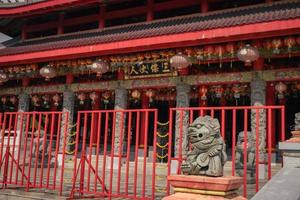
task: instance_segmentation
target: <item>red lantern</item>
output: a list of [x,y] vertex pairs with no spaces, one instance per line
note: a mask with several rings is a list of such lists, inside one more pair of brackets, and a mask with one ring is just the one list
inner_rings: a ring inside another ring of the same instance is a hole
[[89,94],[90,100],[91,98],[93,105],[99,97],[97,93],[95,92],[93,92]]
[[100,59],[96,61],[91,65],[91,70],[97,73],[97,76],[100,76],[105,73],[109,71],[109,64],[105,61]]
[[273,44],[272,46],[272,41],[271,40],[267,40],[263,42],[263,44],[264,48],[268,51],[271,51]]
[[190,64],[191,66],[191,62],[190,60],[187,56],[180,53],[178,53],[178,54],[171,57],[170,60],[171,67],[178,70],[181,69],[187,68]]
[[56,71],[52,66],[48,65],[43,67],[40,69],[40,75],[46,78],[44,79],[47,81],[48,81],[52,78],[56,76]]
[[52,98],[53,102],[54,100],[54,105],[57,106],[58,106],[61,99],[60,95],[59,94],[55,94]]
[[79,93],[81,94],[77,94],[79,95],[77,96],[80,101],[79,102],[81,105],[85,103],[84,102],[86,99],[86,95],[83,93]]
[[141,94],[139,90],[135,89],[136,90],[133,90],[131,94],[132,98],[136,99],[134,100],[140,99]]
[[2,104],[6,104],[7,100],[8,99],[4,96],[1,97],[1,102]]
[[35,96],[32,96],[32,101],[34,106],[39,106],[39,103],[40,99],[37,95],[33,95]]
[[155,97],[155,91],[151,89],[150,89],[146,91],[146,95],[149,99],[150,102],[154,101],[153,100],[154,95]]
[[0,84],[2,84],[4,82],[8,81],[9,79],[7,74],[3,72],[0,72]]
[[188,57],[192,57],[194,53],[194,49],[192,48],[187,48],[184,50],[185,54],[187,54]]
[[258,49],[249,45],[248,43],[247,45],[246,45],[237,52],[237,56],[239,59],[240,60],[245,62],[245,66],[251,66],[251,63],[256,60],[258,59],[259,55]]
[[232,88],[232,90],[234,93],[234,97],[236,98],[240,98],[240,93],[242,89],[241,89],[240,85],[236,84],[234,84]]
[[208,90],[207,86],[203,85],[199,88],[200,99],[205,101],[206,99],[207,101],[207,94]]
[[280,49],[282,46],[282,40],[278,38],[279,39],[273,39],[272,42],[272,46],[274,49],[273,48],[273,53],[278,54],[280,53]]
[[210,60],[212,55],[214,51],[214,47],[210,45],[209,46],[205,46],[203,50],[204,50],[204,56],[206,56],[208,60]]
[[222,59],[223,55],[225,51],[224,47],[221,45],[219,45],[215,47],[215,52],[219,58],[220,59]]
[[295,37],[291,36],[288,37],[284,39],[284,44],[287,48],[289,56],[290,57],[291,57],[291,53],[292,49],[296,44],[296,42]]
[[278,93],[278,98],[282,99],[283,97],[284,99],[284,93],[287,89],[287,87],[284,83],[280,82],[279,83],[275,85],[275,89],[279,94]]
[[235,50],[236,52],[236,47],[234,43],[227,43],[225,47],[227,54],[228,52],[231,56],[232,58],[234,55]]
[[217,98],[221,98],[223,94],[224,90],[225,89],[221,86],[216,86],[214,90]]
[[11,96],[10,98],[10,102],[13,104],[14,104],[18,101],[17,100],[16,96]]

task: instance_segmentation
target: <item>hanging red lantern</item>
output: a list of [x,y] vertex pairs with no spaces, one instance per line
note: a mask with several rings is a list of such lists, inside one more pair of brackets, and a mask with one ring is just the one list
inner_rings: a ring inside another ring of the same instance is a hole
[[240,94],[242,89],[241,88],[239,84],[234,84],[232,88],[232,90],[234,94],[233,94],[235,98],[240,98]]
[[223,94],[224,90],[225,89],[221,86],[216,86],[214,90],[217,98],[221,98]]
[[97,76],[100,76],[105,73],[109,71],[109,65],[106,61],[99,59],[98,60],[94,62],[91,66],[91,70],[97,73]]
[[234,43],[230,42],[232,43],[227,43],[225,47],[227,53],[229,53],[231,57],[234,57],[234,52],[236,51],[236,47]]
[[278,93],[278,98],[282,99],[283,97],[284,99],[284,93],[287,89],[287,88],[286,84],[285,84],[281,82],[279,82],[279,83],[275,85],[275,89]]
[[214,47],[210,45],[206,46],[205,46],[203,50],[204,52],[204,56],[209,60],[210,60],[212,55],[214,51]]
[[183,53],[178,53],[178,54],[171,57],[170,60],[171,67],[178,70],[186,68],[191,65],[191,61],[190,60],[187,56],[182,54]]
[[34,106],[39,106],[39,103],[40,99],[37,95],[33,95],[31,99],[32,101]]
[[217,45],[215,48],[215,52],[218,57],[220,61],[220,63],[219,67],[221,68],[222,67],[222,63],[223,55],[225,51],[225,48],[221,45]]
[[44,79],[47,81],[48,81],[52,78],[56,76],[56,71],[54,67],[49,65],[45,66],[40,69],[40,75],[46,78]]
[[4,96],[1,97],[1,102],[2,104],[6,104],[7,100],[8,99]]
[[257,48],[253,47],[248,44],[246,45],[242,48],[238,50],[237,55],[238,59],[245,62],[245,66],[251,66],[252,62],[258,59],[259,57],[259,53]]
[[95,92],[91,92],[89,95],[90,100],[91,98],[93,105],[99,97],[97,93]]
[[203,85],[199,88],[200,99],[204,101],[207,100],[207,94],[208,90],[207,86]]
[[16,96],[11,96],[10,98],[10,102],[14,105],[17,101],[17,100]]
[[86,100],[86,95],[85,94],[81,92],[82,93],[79,93],[77,97],[79,100],[79,104],[83,105],[85,100]]
[[269,40],[267,40],[263,42],[263,46],[267,51],[271,51],[273,44],[272,46],[272,41],[268,39]]
[[160,58],[160,54],[157,52],[151,52],[151,56],[153,60],[156,60]]
[[155,95],[155,91],[151,89],[150,89],[146,91],[146,95],[149,99],[150,102],[152,102]]
[[132,98],[136,101],[140,99],[141,95],[141,92],[138,90],[136,89],[132,91],[131,94]]
[[291,57],[291,53],[292,49],[296,44],[296,42],[295,37],[291,36],[288,37],[284,39],[284,44],[287,48],[289,56],[290,57]]
[[8,75],[6,73],[2,72],[0,72],[0,84],[1,84],[9,80]]
[[194,54],[194,49],[190,47],[189,48],[185,48],[184,51],[184,52],[188,57],[192,57]]
[[282,46],[282,40],[279,38],[275,39],[272,40],[273,53],[278,54],[280,53],[280,49]]
[[138,53],[137,56],[137,60],[139,61],[143,61],[145,58],[143,54],[142,53]]
[[54,100],[54,105],[57,106],[58,106],[61,99],[60,95],[59,94],[55,94],[52,98],[53,102]]

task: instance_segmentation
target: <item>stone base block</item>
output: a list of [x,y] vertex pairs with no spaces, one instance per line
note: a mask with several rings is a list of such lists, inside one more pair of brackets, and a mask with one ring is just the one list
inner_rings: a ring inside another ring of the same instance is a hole
[[236,196],[229,196],[225,197],[219,196],[211,196],[198,194],[188,193],[176,193],[174,194],[163,198],[163,200],[247,200],[244,197],[235,195]]
[[225,199],[235,199],[244,200],[245,198],[238,196],[237,191],[239,187],[243,184],[243,178],[239,177],[228,176],[218,177],[196,176],[186,175],[175,175],[171,176],[168,176],[168,180],[174,189],[175,194],[167,197],[163,198],[163,200],[187,200],[210,199]]

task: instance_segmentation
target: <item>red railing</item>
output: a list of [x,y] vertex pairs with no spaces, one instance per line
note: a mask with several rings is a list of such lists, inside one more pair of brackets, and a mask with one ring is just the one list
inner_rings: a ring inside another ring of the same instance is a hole
[[[1,126],[0,165],[0,182],[3,186],[5,188],[11,185],[25,187],[27,191],[31,188],[44,188],[54,190],[58,190],[60,194],[62,193],[64,174],[64,165],[66,137],[68,126],[68,113],[56,112],[9,112],[0,115]],[[64,121],[62,119],[64,114]]]
[[[95,197],[118,197],[136,199],[155,199],[155,193],[156,155],[156,148],[154,144],[152,155],[152,161],[146,161],[150,154],[148,150],[148,143],[156,144],[156,132],[157,110],[153,109],[139,109],[137,110],[116,110],[94,111],[82,111],[78,112],[77,121],[76,145],[74,159],[74,164],[73,187],[71,193],[71,199],[78,193],[80,198],[87,195],[92,195]],[[145,135],[143,146],[139,146],[141,134]],[[154,136],[152,141],[147,141],[150,134]],[[146,121],[141,121],[143,115]],[[140,125],[144,122],[144,126]]]
[[[229,150],[228,143],[231,147],[231,174],[224,174],[233,176],[237,175],[236,170],[236,158],[237,132],[241,132],[244,134],[243,149],[242,155],[243,178],[244,182],[243,189],[243,195],[247,198],[247,181],[251,180],[246,175],[249,170],[249,159],[247,157],[251,153],[255,153],[255,163],[252,163],[255,168],[255,191],[258,191],[260,187],[259,180],[261,180],[259,166],[264,170],[264,166],[266,165],[267,177],[268,181],[272,176],[272,170],[271,166],[272,160],[272,138],[277,136],[281,141],[285,140],[285,110],[284,106],[245,106],[241,107],[208,107],[186,108],[170,108],[170,115],[169,132],[173,134],[169,134],[168,165],[168,175],[181,173],[180,165],[185,158],[183,154],[184,139],[185,131],[190,123],[192,123],[195,118],[199,116],[209,115],[214,118],[218,119],[220,123],[220,132]],[[254,152],[249,152],[250,137],[255,137]],[[174,154],[174,141],[177,140],[173,137],[177,137],[178,149]],[[170,188],[167,184],[167,194],[170,194]],[[173,165],[176,170],[171,171]],[[248,131],[252,131],[251,136],[250,136]],[[266,159],[262,158],[266,155]],[[266,146],[264,144],[266,139]]]

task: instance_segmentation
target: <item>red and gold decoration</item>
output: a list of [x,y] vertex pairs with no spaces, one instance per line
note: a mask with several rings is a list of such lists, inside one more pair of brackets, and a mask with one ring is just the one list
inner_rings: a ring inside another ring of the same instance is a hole
[[190,66],[191,64],[191,62],[189,58],[185,55],[181,53],[179,53],[175,55],[170,58],[170,61],[171,67],[178,70],[186,68]]
[[291,56],[292,48],[296,45],[296,41],[295,37],[291,36],[287,36],[289,37],[284,38],[284,44],[287,48],[289,56],[289,57]]
[[97,92],[92,92],[89,94],[89,98],[92,100],[92,104],[95,104],[96,102],[99,98],[99,96]]
[[131,96],[135,101],[140,100],[141,94],[141,92],[137,89],[133,89],[135,90],[131,91]]
[[82,92],[78,94],[77,97],[79,100],[79,104],[82,105],[83,105],[86,99],[86,94]]
[[61,101],[61,96],[59,94],[55,94],[52,98],[54,106],[59,106]]
[[8,75],[6,73],[2,72],[0,72],[0,84],[1,84],[9,80]]
[[155,95],[155,91],[153,89],[149,89],[146,91],[146,95],[149,99],[150,104],[152,102]]

